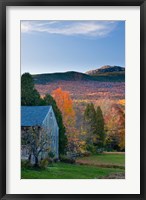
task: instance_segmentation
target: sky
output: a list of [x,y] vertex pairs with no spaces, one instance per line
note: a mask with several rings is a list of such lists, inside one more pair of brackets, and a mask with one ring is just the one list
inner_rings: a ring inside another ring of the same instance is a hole
[[28,73],[35,74],[48,73],[61,72],[72,71],[85,72],[90,70],[99,68],[104,65],[119,66],[125,67],[125,21],[98,21],[100,20],[91,21],[93,20],[73,21],[68,20],[64,21],[59,20],[57,21],[51,21],[47,20],[43,21],[30,21],[21,21],[21,73],[30,72]]

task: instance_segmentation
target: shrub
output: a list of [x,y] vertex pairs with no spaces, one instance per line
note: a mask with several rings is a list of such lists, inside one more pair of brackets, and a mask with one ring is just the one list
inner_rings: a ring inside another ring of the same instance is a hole
[[105,148],[97,148],[96,152],[99,153],[103,153],[104,149]]
[[32,166],[32,165],[29,160],[21,160],[21,168],[31,168]]
[[49,163],[48,160],[49,159],[44,159],[39,162],[39,167],[42,169],[46,169],[47,168]]
[[87,147],[87,151],[93,153],[91,154],[96,154],[97,152],[97,147],[96,147],[93,145],[88,144]]
[[56,163],[60,161],[58,160],[60,159],[56,158],[52,160]]
[[53,158],[48,158],[47,161],[48,159],[48,164],[52,164],[54,160]]
[[49,158],[54,158],[55,156],[53,152],[51,150],[48,154]]
[[67,156],[65,155],[60,155],[60,161],[66,163],[70,163],[71,164],[75,163],[75,159]]

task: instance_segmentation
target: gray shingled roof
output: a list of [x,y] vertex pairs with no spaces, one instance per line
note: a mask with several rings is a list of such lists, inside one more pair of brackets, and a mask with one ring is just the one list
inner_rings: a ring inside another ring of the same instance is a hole
[[45,118],[51,107],[52,106],[21,106],[21,126],[40,126]]

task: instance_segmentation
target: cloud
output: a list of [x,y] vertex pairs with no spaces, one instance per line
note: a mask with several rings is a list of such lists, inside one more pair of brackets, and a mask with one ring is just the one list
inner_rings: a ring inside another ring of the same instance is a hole
[[56,34],[69,36],[78,35],[94,37],[103,37],[108,35],[116,28],[117,24],[117,22],[115,21],[86,21],[88,20],[80,21],[33,21],[29,20],[31,21],[21,21],[21,32],[23,33],[42,32],[50,34]]

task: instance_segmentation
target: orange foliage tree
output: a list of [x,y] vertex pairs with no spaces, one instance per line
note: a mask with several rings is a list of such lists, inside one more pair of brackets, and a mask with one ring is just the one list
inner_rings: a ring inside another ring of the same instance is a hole
[[73,107],[73,103],[69,93],[70,92],[64,91],[60,88],[57,89],[52,92],[52,95],[55,100],[57,104],[57,105],[62,113],[64,123],[66,127],[66,128],[75,124],[75,113]]
[[56,102],[58,107],[60,110],[62,114],[63,120],[63,122],[66,128],[66,132],[68,140],[68,150],[71,151],[76,151],[78,141],[77,134],[77,129],[75,127],[75,120],[76,122],[75,116],[75,112],[73,108],[73,102],[70,96],[69,92],[65,91],[63,91],[60,87],[52,92],[52,95]]

